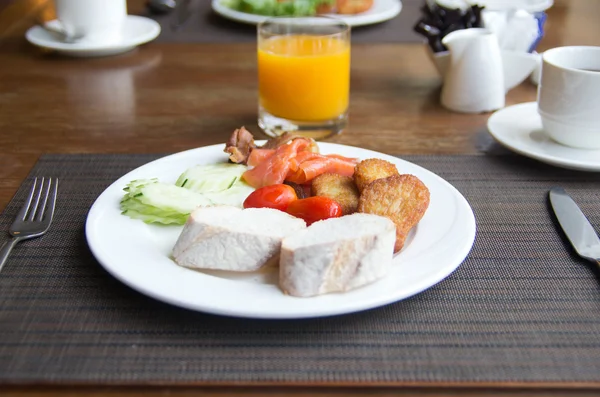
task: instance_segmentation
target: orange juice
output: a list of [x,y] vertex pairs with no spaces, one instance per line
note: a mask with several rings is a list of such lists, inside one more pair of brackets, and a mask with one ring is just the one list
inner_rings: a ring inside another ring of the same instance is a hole
[[298,34],[273,37],[259,41],[258,56],[259,92],[261,106],[272,115],[282,118],[300,121],[310,121],[331,120],[345,113],[349,105],[350,47],[348,41],[334,36],[315,36]]

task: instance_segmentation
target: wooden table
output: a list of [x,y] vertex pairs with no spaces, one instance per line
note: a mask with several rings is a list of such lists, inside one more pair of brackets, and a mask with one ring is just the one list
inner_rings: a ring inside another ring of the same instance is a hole
[[[47,0],[20,0],[0,8],[0,211],[4,208],[41,153],[166,153],[223,142],[234,128],[243,125],[258,133],[256,122],[257,93],[255,47],[248,44],[217,45],[152,43],[130,53],[108,58],[76,60],[49,55],[29,45],[23,37],[25,30],[40,18],[48,19],[52,12]],[[448,112],[439,105],[440,80],[422,45],[409,44],[353,45],[350,121],[348,130],[329,141],[367,148],[390,154],[478,154],[497,147],[486,131],[485,124],[489,114],[467,115]],[[574,385],[534,385],[530,388],[507,384],[474,389],[464,385],[450,385],[443,389],[430,389],[423,385],[400,389],[280,389],[258,388],[246,390],[234,388],[176,389],[156,388],[42,388],[30,387],[1,390],[0,394],[10,396],[71,396],[87,392],[97,396],[113,396],[194,395],[200,391],[209,396],[268,396],[417,395],[435,396],[480,395],[498,396],[513,395],[598,395],[600,390],[581,389]],[[600,45],[600,0],[557,0],[548,13],[547,33],[541,45],[541,50],[563,45]],[[507,94],[507,105],[535,100],[537,88],[527,81]],[[134,13],[142,9],[143,1],[130,1],[129,10]]]

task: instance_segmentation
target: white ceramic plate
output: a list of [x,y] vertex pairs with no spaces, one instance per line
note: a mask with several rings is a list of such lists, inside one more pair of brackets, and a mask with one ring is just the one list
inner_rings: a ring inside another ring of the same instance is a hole
[[394,157],[358,148],[328,143],[319,143],[322,153],[336,153],[350,157],[369,158],[378,157],[395,163],[401,172],[415,174],[429,187],[431,195],[430,205],[424,217],[413,230],[403,250],[395,257],[392,273],[375,283],[350,292],[325,295],[311,298],[298,298],[284,295],[277,285],[277,271],[251,274],[234,274],[222,272],[202,272],[180,267],[171,260],[169,256],[182,227],[148,225],[120,214],[119,202],[123,194],[122,188],[132,179],[157,177],[164,182],[175,182],[180,173],[193,165],[226,161],[223,144],[190,150],[162,158],[135,169],[112,184],[98,198],[90,210],[86,225],[87,240],[92,252],[102,266],[119,280],[142,293],[168,303],[194,310],[229,316],[257,318],[308,318],[349,313],[377,307],[412,296],[434,285],[446,277],[460,265],[472,247],[475,235],[475,222],[473,212],[464,197],[446,181],[421,167]]
[[[402,4],[400,0],[374,0],[373,6],[367,11],[361,14],[351,15],[331,14],[330,16],[335,17],[344,21],[350,26],[354,27],[379,23],[389,20],[397,16],[400,12],[402,8]],[[238,11],[225,6],[221,4],[221,0],[212,0],[212,8],[218,14],[228,19],[249,24],[257,24],[269,18],[268,16],[257,15]]]
[[[59,53],[70,56],[77,57],[96,57],[114,55],[133,50],[135,47],[155,39],[159,34],[161,30],[160,25],[154,20],[140,16],[128,15],[122,29],[121,39],[117,42],[111,43],[90,43],[83,40],[72,43],[63,42],[40,26],[33,26],[26,32],[26,37],[29,42],[40,47],[54,50]],[[60,24],[56,19],[47,23],[51,27],[60,30]]]
[[495,112],[488,120],[487,126],[490,133],[499,143],[511,150],[528,157],[559,167],[585,171],[600,171],[600,150],[589,150],[573,148],[562,145],[551,139],[543,130],[541,119],[537,111],[537,102],[529,102],[508,107]]

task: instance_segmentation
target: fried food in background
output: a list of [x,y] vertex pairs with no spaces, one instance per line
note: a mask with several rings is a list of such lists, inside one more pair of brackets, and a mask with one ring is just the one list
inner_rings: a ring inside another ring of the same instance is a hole
[[348,215],[356,212],[359,200],[359,193],[352,177],[330,173],[326,173],[316,177],[312,183],[311,192],[313,196],[323,196],[332,199],[340,204],[344,215]]
[[430,192],[420,179],[413,175],[407,174],[401,174],[375,180],[365,187],[360,196],[358,208],[358,212],[384,216],[392,220],[396,226],[396,233],[395,252],[400,251],[403,247],[409,231],[420,221],[429,206],[430,198]]
[[317,14],[326,14],[335,13],[336,9],[335,2],[329,3],[330,2],[325,2],[318,5],[317,4],[316,10]]
[[355,167],[354,180],[359,191],[362,192],[367,185],[378,179],[394,175],[400,175],[395,165],[385,160],[375,158],[371,158],[362,161]]
[[356,14],[364,12],[369,10],[373,5],[374,0],[336,0],[336,12],[339,14]]

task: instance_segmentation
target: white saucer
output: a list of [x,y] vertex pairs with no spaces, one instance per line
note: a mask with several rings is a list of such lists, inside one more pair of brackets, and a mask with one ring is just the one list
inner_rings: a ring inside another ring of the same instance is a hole
[[600,150],[590,150],[573,148],[562,145],[552,140],[543,130],[540,116],[537,111],[537,102],[529,102],[508,107],[495,112],[488,120],[487,126],[490,133],[499,143],[511,150],[528,157],[559,167],[585,171],[600,171]]
[[[73,43],[69,43],[61,41],[57,37],[40,26],[34,26],[27,31],[26,37],[29,42],[37,46],[53,50],[66,55],[77,57],[96,57],[112,55],[123,53],[131,50],[140,45],[155,39],[161,31],[160,25],[154,20],[140,16],[128,15],[122,29],[121,39],[117,42],[109,43],[90,43],[83,40]],[[46,23],[50,27],[60,28],[58,20],[54,20]]]

